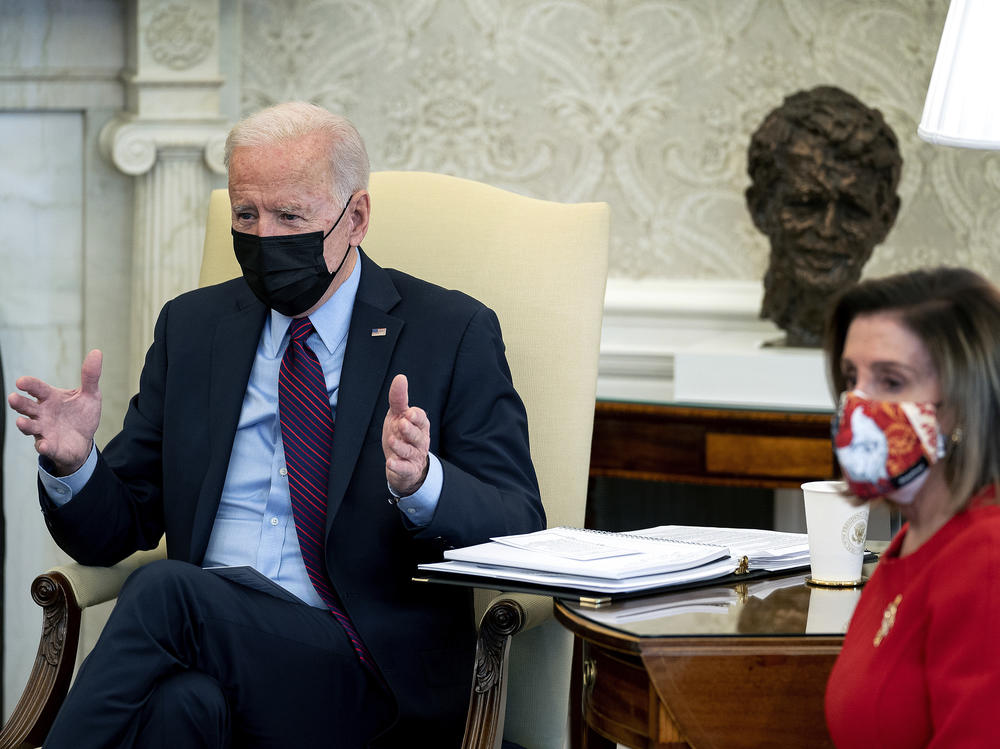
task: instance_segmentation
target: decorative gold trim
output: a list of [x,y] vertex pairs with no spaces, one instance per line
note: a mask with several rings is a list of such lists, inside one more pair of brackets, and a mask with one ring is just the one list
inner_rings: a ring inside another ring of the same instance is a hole
[[738,602],[741,604],[745,604],[749,597],[749,591],[747,583],[738,583],[733,588],[738,597]]
[[902,599],[902,594],[898,594],[893,601],[888,604],[884,612],[878,631],[873,640],[874,647],[878,647],[888,634],[894,625],[896,614]]
[[861,587],[867,582],[867,578],[863,577],[853,581],[835,581],[819,579],[809,576],[805,581],[808,586],[835,588],[852,588]]
[[749,572],[749,568],[750,562],[748,556],[744,555],[740,560],[737,568],[734,572],[735,575],[744,575]]
[[594,659],[587,657],[583,659],[582,674],[582,678],[584,689],[591,690],[596,682],[597,674],[597,667]]
[[583,596],[579,596],[578,601],[578,605],[583,608],[592,609],[602,608],[612,603],[612,598],[609,596],[597,597]]

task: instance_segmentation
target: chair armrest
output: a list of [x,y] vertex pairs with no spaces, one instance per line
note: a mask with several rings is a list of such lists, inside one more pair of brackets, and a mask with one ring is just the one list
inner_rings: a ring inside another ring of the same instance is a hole
[[490,603],[490,609],[495,604],[503,600],[514,602],[521,608],[523,619],[522,626],[511,635],[533,629],[553,617],[553,599],[547,596],[523,593],[507,593],[496,596]]
[[80,609],[84,609],[116,598],[126,578],[138,568],[153,561],[166,558],[166,543],[162,541],[156,549],[136,552],[121,562],[111,567],[94,567],[73,563],[52,568],[46,574],[58,573],[64,577]]
[[23,749],[40,746],[47,735],[67,693],[73,674],[79,640],[81,613],[84,608],[114,599],[128,575],[140,566],[166,556],[165,547],[162,542],[158,549],[137,553],[111,568],[92,567],[76,564],[57,566],[35,578],[31,587],[31,595],[34,601],[43,608],[42,631],[35,661],[24,690],[8,721],[0,732],[0,749]]
[[515,634],[537,626],[552,616],[552,599],[545,596],[517,593],[500,594],[493,597],[480,621],[476,652],[474,678],[462,749],[499,749],[502,742],[506,706],[508,661],[511,639]]

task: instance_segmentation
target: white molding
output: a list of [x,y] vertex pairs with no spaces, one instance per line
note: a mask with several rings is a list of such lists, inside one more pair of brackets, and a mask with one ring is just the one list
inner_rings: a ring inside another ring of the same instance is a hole
[[766,340],[780,338],[782,333],[772,322],[758,318],[763,289],[760,281],[716,280],[612,279],[607,284],[600,353],[597,394],[600,399],[664,402],[673,399],[674,358],[677,353],[693,349],[710,339],[735,345],[754,345]]
[[107,123],[100,133],[100,143],[103,155],[126,175],[135,176],[144,174],[152,169],[160,152],[166,149],[192,151],[194,164],[204,161],[204,165],[217,174],[226,174],[223,162],[223,150],[229,127],[227,122],[221,117],[182,121],[151,120],[139,118],[130,113],[123,113]]
[[756,320],[762,297],[762,287],[759,281],[725,280],[711,280],[623,279],[609,278],[607,284],[605,299],[605,314],[620,317],[650,314],[660,317],[664,316],[681,318],[726,319],[737,321]]

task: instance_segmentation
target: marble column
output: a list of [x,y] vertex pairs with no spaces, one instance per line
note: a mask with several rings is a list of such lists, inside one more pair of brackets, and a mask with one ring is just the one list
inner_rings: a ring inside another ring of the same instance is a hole
[[222,156],[228,124],[220,114],[219,35],[219,0],[130,0],[128,4],[128,63],[124,74],[127,108],[104,127],[101,134],[102,152],[121,172],[135,177],[132,276],[131,286],[130,383],[135,386],[159,310],[167,300],[197,285],[209,193],[225,172]]

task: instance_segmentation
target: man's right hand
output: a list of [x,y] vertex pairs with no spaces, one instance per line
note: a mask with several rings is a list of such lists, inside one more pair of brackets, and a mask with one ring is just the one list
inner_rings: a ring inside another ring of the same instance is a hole
[[32,397],[11,393],[8,397],[9,406],[22,415],[16,421],[17,428],[24,434],[34,438],[36,452],[52,461],[55,469],[54,475],[63,476],[73,473],[83,465],[92,450],[94,435],[99,424],[101,411],[101,394],[98,386],[102,365],[102,352],[96,349],[89,352],[83,361],[80,387],[71,390],[56,388],[36,378],[26,376],[16,379],[15,386]]

